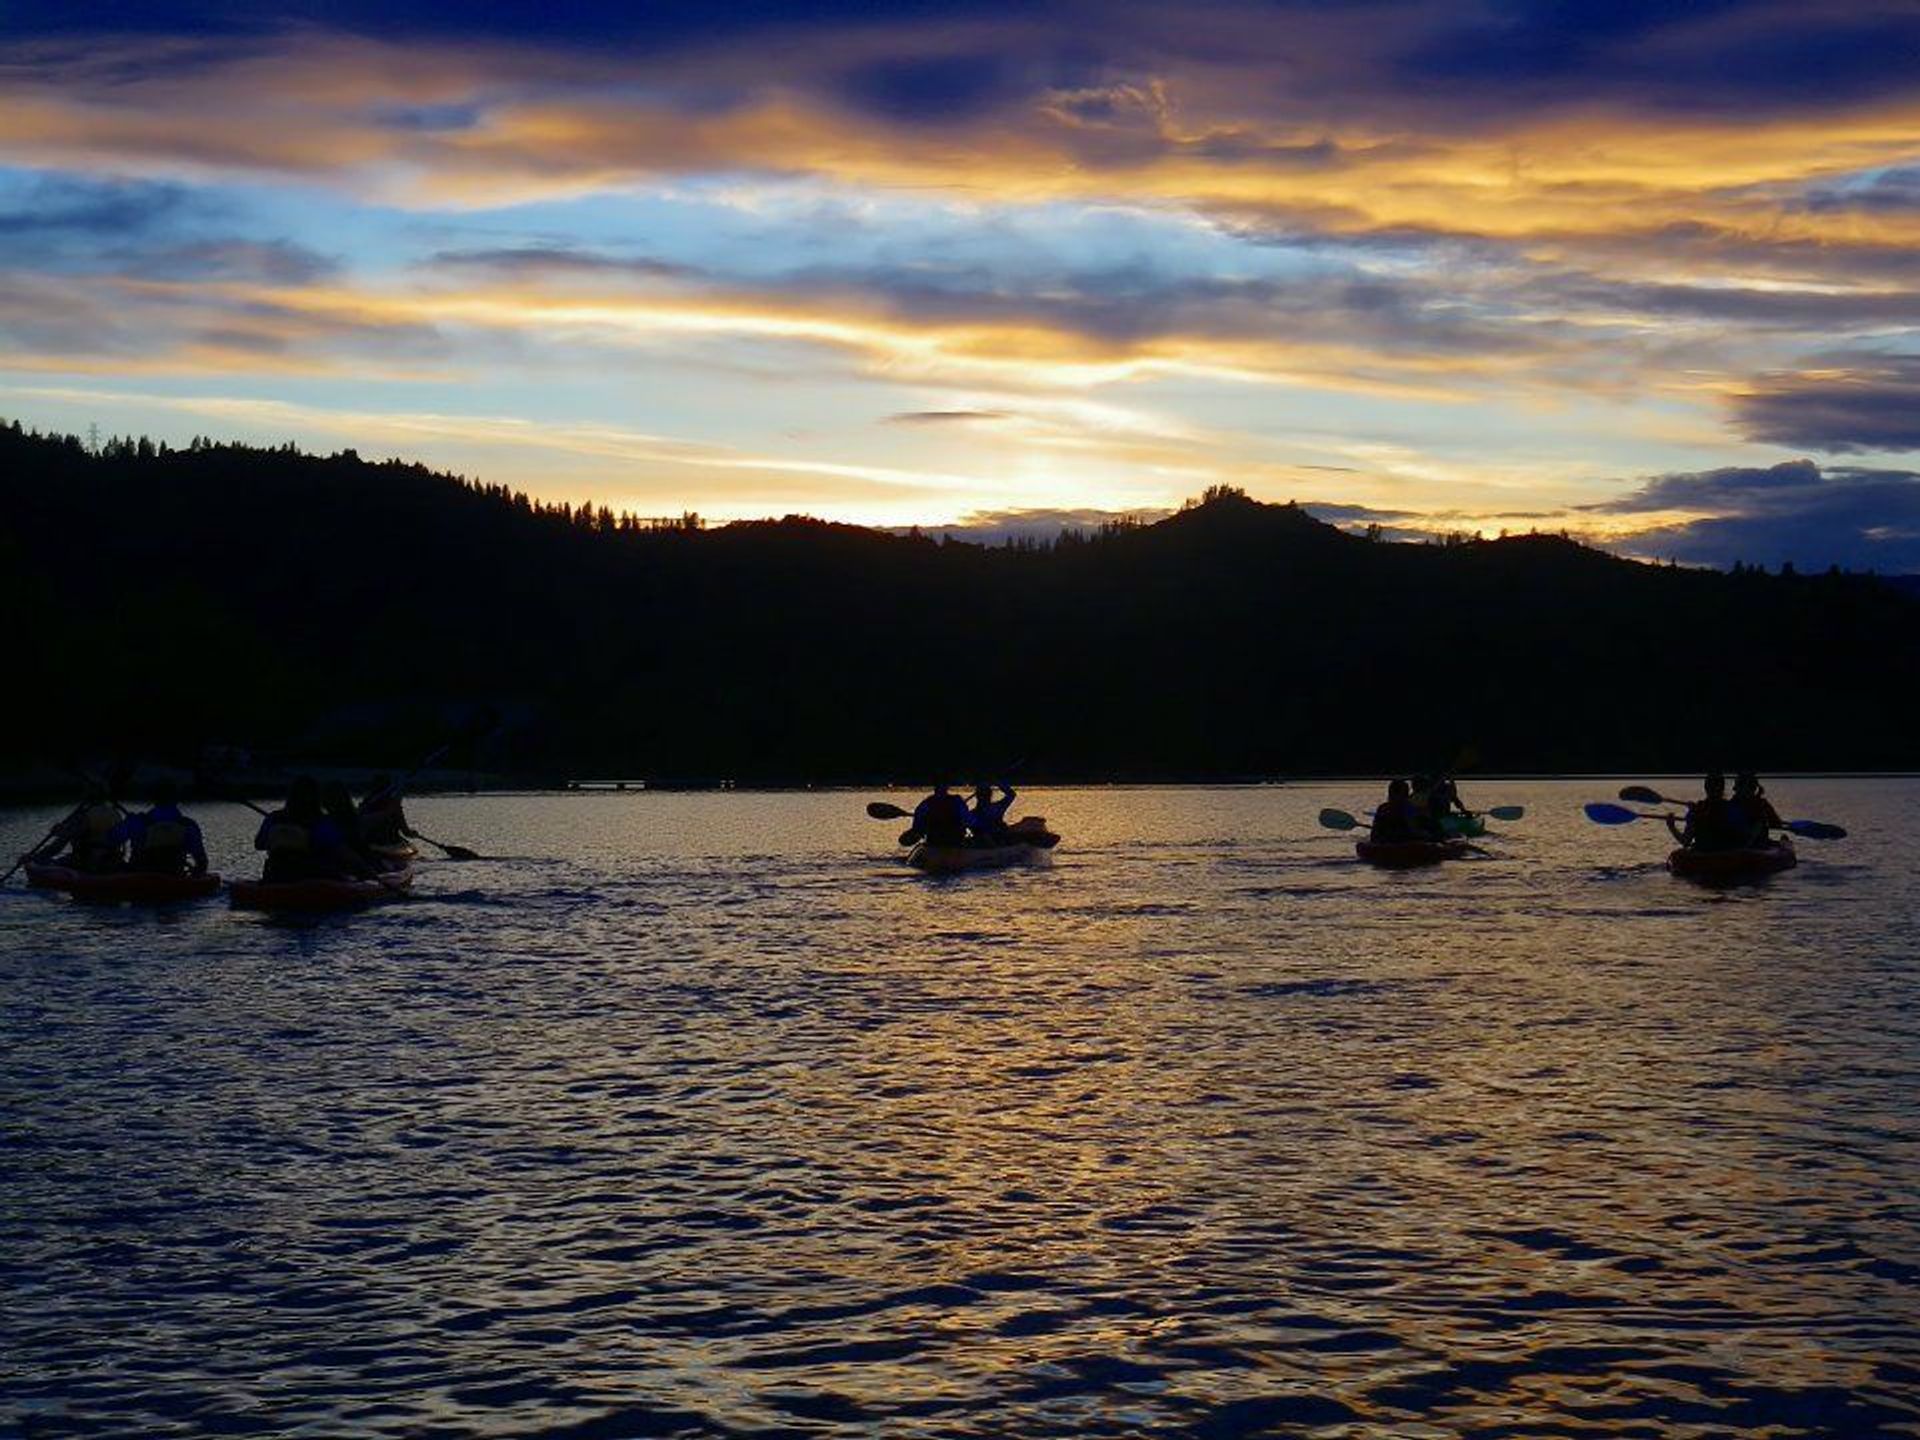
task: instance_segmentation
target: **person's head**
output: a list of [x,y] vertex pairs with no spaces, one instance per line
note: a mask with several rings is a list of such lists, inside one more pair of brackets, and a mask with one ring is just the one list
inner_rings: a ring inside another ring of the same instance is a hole
[[177,785],[170,781],[163,780],[156,783],[152,792],[152,800],[154,808],[164,808],[176,806],[179,802],[179,790]]
[[320,809],[320,790],[317,782],[313,777],[303,775],[296,778],[290,786],[286,807],[287,811],[297,816],[313,816],[318,814]]
[[933,793],[936,795],[945,795],[949,793],[950,789],[950,782],[945,779],[937,779],[933,785]]
[[1757,796],[1763,793],[1763,789],[1755,772],[1748,771],[1737,774],[1734,785],[1734,793],[1738,796]]
[[973,794],[976,798],[982,800],[992,799],[993,789],[992,783],[981,781],[974,786]]
[[1388,789],[1388,799],[1392,801],[1405,800],[1409,797],[1410,791],[1409,783],[1405,780],[1395,779],[1390,782]]
[[1705,777],[1704,786],[1707,796],[1714,798],[1720,798],[1725,795],[1726,787],[1726,779],[1722,772],[1711,772]]
[[105,803],[108,798],[107,789],[103,783],[96,781],[87,781],[83,790],[83,803],[90,805]]

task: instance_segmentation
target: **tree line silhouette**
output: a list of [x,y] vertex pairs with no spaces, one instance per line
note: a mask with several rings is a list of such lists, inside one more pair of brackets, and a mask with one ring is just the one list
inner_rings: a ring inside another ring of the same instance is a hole
[[177,759],[221,743],[301,762],[399,764],[443,736],[451,710],[485,704],[504,717],[475,763],[544,778],[600,774],[795,783],[975,775],[1024,759],[1029,778],[1166,779],[1405,771],[1472,756],[1490,770],[1667,771],[1714,763],[1786,768],[1911,768],[1917,757],[1911,698],[1920,691],[1920,603],[1871,576],[1732,574],[1632,563],[1554,535],[1420,544],[1364,538],[1222,487],[1159,523],[1126,522],[1047,543],[984,546],[791,517],[722,525],[545,502],[408,463],[198,440],[180,449],[142,439],[86,444],[0,425],[0,600],[16,624],[4,742],[14,758],[111,752]]

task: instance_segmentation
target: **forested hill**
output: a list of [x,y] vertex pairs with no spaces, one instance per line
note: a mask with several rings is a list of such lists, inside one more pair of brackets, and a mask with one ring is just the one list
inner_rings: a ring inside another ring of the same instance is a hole
[[1555,537],[1428,545],[1373,542],[1324,526],[1300,510],[1222,493],[1165,521],[1037,548],[980,548],[797,519],[706,528],[568,511],[401,463],[203,444],[181,451],[118,442],[102,450],[0,428],[0,598],[13,622],[5,742],[13,759],[93,751],[176,759],[216,742],[298,759],[386,762],[428,749],[457,706],[492,705],[508,720],[486,742],[478,763],[521,770],[792,782],[966,774],[1023,759],[1029,777],[1189,778],[1396,770],[1447,763],[1469,748],[1487,770],[1653,770],[1748,763],[1767,769],[1920,766],[1920,603],[1868,577],[1731,575],[1632,564]]

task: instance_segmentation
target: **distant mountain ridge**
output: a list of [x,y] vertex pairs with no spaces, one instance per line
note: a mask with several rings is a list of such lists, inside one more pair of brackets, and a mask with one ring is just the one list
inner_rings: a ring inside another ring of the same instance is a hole
[[105,748],[180,756],[217,741],[298,757],[393,762],[430,747],[451,707],[485,702],[516,718],[487,741],[481,761],[549,774],[705,775],[784,783],[973,774],[1024,759],[1031,778],[1207,778],[1446,767],[1468,753],[1489,769],[1910,768],[1920,763],[1911,710],[1920,682],[1920,602],[1868,577],[1732,575],[1635,564],[1554,536],[1404,545],[1347,534],[1291,505],[1266,505],[1225,490],[1163,520],[1040,544],[981,548],[793,517],[709,528],[550,505],[406,464],[199,443],[186,450],[120,443],[95,456],[74,440],[0,427],[0,600],[16,621],[6,742],[12,755]]

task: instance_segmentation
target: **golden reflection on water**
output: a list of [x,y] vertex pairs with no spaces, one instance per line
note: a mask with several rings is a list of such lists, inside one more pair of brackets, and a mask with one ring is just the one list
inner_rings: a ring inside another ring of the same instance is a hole
[[1920,1008],[1913,858],[1867,788],[1826,781],[1795,798],[1862,835],[1760,890],[1717,896],[1666,876],[1657,836],[1585,828],[1575,807],[1607,786],[1488,785],[1533,813],[1487,845],[1499,858],[1404,876],[1369,872],[1311,822],[1321,804],[1361,805],[1359,790],[1061,791],[1030,802],[1068,836],[1054,868],[929,882],[902,872],[856,797],[712,795],[423,800],[419,823],[515,859],[428,870],[418,902],[303,931],[203,909],[162,920],[21,901],[0,907],[7,1008],[0,1064],[26,1164],[7,1187],[29,1287],[0,1326],[27,1369],[0,1401],[146,1433],[253,1412],[359,1434],[836,1432],[940,1435],[1317,1432],[1329,1435],[1883,1433],[1914,1418]]

